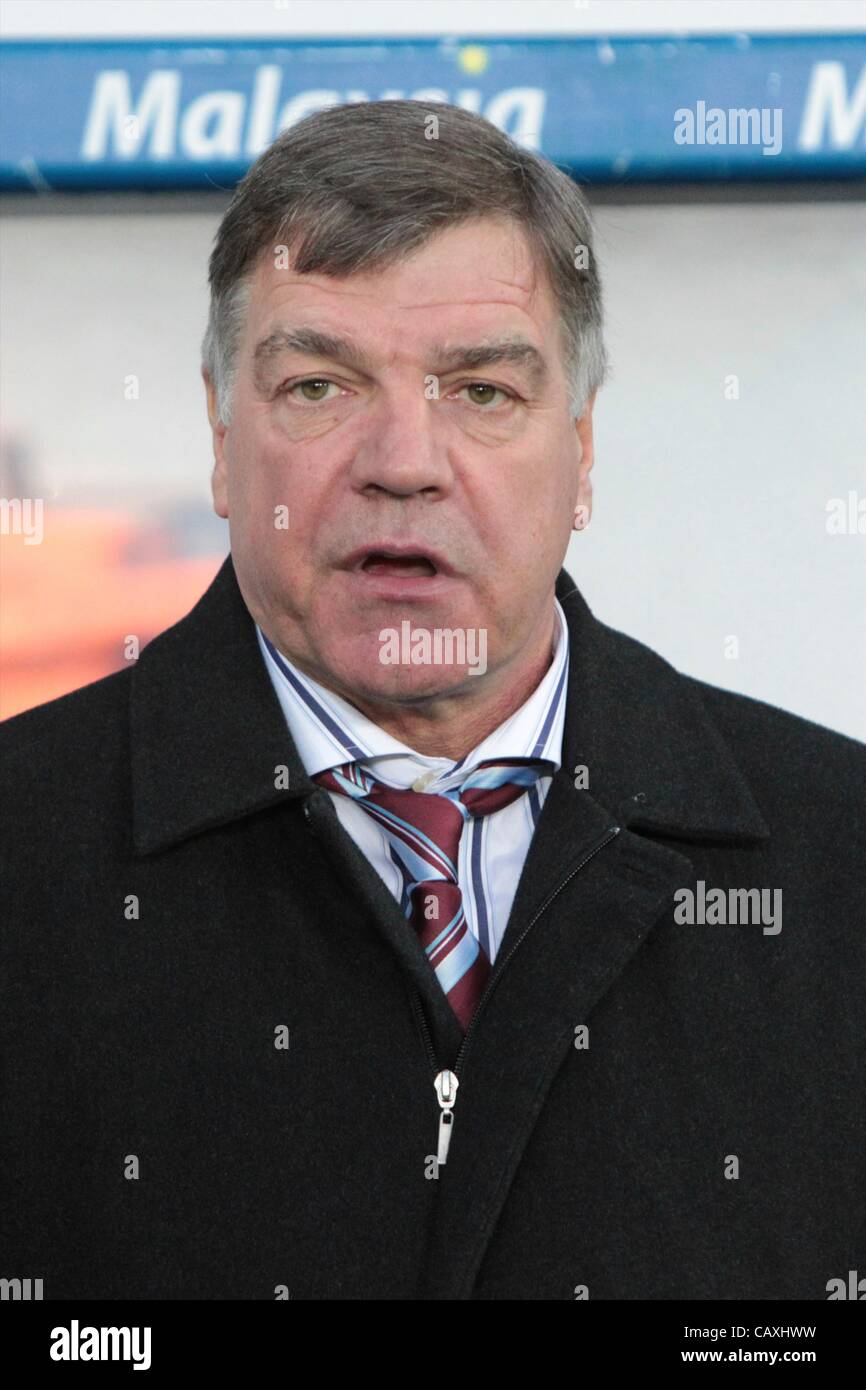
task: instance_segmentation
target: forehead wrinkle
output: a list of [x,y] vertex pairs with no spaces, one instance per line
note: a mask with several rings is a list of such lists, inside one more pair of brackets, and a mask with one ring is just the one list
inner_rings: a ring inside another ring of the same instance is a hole
[[[295,276],[281,272],[277,282],[263,289],[263,298],[277,291],[286,289],[301,290],[343,298],[371,298],[381,303],[381,286],[377,283],[360,289],[356,283],[360,275],[333,277],[320,276],[316,273],[303,276]],[[498,286],[511,286],[515,292],[515,300],[496,295],[488,296],[472,291],[469,296],[462,295],[455,298],[440,300],[415,300],[397,299],[392,301],[394,307],[401,309],[425,309],[467,304],[503,304],[510,307],[520,307],[516,299],[532,299],[539,289],[535,279],[526,285],[513,281],[490,276],[491,284]]]
[[[381,286],[377,283],[360,289],[356,284],[360,276],[328,277],[314,273],[300,277],[281,271],[279,281],[263,289],[264,299],[280,290],[303,290],[338,298],[374,299],[378,303],[382,303]],[[461,295],[455,298],[414,300],[396,299],[391,301],[392,307],[399,310],[418,311],[467,305],[499,304],[526,312],[519,301],[533,299],[539,290],[536,277],[527,285],[490,276],[491,284],[498,286],[511,286],[516,293],[513,299],[496,294],[486,296],[473,290],[467,295]]]

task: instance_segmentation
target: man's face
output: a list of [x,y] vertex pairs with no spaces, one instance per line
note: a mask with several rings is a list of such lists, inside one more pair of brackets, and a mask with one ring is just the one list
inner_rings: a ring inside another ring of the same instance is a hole
[[[229,521],[234,565],[246,604],[264,632],[301,669],[349,698],[399,702],[479,692],[483,682],[506,683],[547,645],[553,633],[552,595],[578,505],[590,507],[591,407],[577,423],[569,415],[558,306],[520,228],[509,222],[484,218],[439,234],[406,260],[385,270],[336,278],[278,268],[270,254],[259,261],[239,350],[232,423],[226,430],[217,423],[213,387],[207,384],[216,460],[213,477],[214,508]],[[383,658],[384,634],[406,622],[415,630],[464,629],[477,654],[484,630],[487,673],[473,679],[468,665],[408,664]]]

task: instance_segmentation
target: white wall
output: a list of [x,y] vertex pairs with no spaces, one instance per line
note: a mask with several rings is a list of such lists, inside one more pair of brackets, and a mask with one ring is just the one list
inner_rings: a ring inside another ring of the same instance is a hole
[[[828,535],[827,502],[855,490],[866,501],[866,212],[862,203],[793,204],[604,208],[598,217],[614,375],[597,406],[596,512],[591,526],[571,546],[572,571],[598,616],[644,640],[690,674],[782,706],[864,740],[866,734],[866,534]],[[739,400],[725,400],[724,382],[732,374],[739,378]],[[724,640],[739,637],[739,660],[724,659]]]
[[718,32],[754,32],[839,31],[864,27],[863,0],[423,0],[259,0],[110,0],[3,0],[2,28],[6,37],[145,35],[250,34],[286,35],[371,34],[484,34]]

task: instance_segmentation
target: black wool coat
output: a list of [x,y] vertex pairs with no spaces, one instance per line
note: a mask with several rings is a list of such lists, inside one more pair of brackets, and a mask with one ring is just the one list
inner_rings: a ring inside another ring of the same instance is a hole
[[[685,678],[645,646],[599,623],[564,570],[556,587],[570,626],[571,654],[563,753],[528,856],[488,990],[465,1041],[418,942],[388,890],[340,825],[327,793],[309,781],[286,729],[229,559],[191,614],[147,645],[135,666],[10,720],[1,728],[6,818],[0,1024],[0,1278],[42,1278],[45,1299],[826,1299],[828,1282],[866,1269],[864,872],[866,748],[777,708]],[[781,931],[758,921],[681,921],[685,891],[782,891]],[[435,1165],[440,1110],[432,1078],[449,1067],[459,1076],[448,1164]]]

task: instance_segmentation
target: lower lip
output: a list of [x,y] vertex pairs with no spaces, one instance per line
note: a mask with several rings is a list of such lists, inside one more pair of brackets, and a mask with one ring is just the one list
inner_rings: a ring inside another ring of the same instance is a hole
[[436,599],[446,594],[456,582],[455,578],[440,572],[430,575],[411,576],[385,573],[371,573],[362,569],[345,572],[352,587],[359,596],[390,601],[427,601]]

